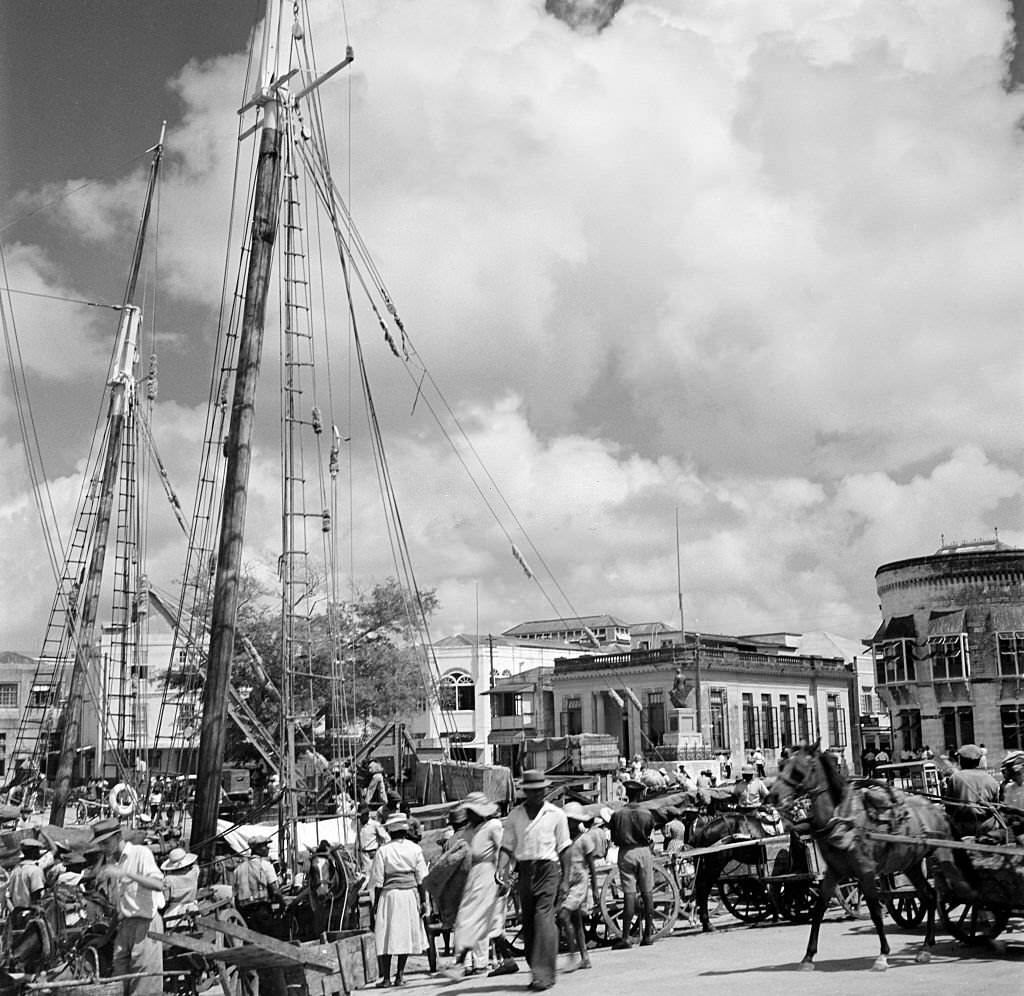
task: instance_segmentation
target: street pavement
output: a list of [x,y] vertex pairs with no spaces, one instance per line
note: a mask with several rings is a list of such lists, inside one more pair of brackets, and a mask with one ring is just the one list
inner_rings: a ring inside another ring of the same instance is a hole
[[[841,918],[839,913],[831,913],[822,926],[815,972],[799,970],[810,928],[800,925],[743,925],[727,917],[719,919],[720,928],[707,936],[692,928],[683,929],[649,947],[618,952],[603,948],[591,952],[592,970],[579,970],[568,956],[560,956],[556,996],[595,996],[606,993],[640,996],[687,993],[702,996],[858,996],[927,996],[969,993],[990,996],[1024,996],[1024,922],[1017,921],[989,948],[965,948],[940,931],[930,964],[915,963],[924,932],[903,930],[885,920],[891,951],[887,972],[871,971],[879,947],[871,922]],[[481,973],[452,984],[439,975],[428,975],[425,959],[411,959],[404,992],[417,996],[490,996],[503,993],[526,993],[531,974],[523,961],[518,974],[492,979]],[[452,960],[441,958],[440,967],[445,968]]]

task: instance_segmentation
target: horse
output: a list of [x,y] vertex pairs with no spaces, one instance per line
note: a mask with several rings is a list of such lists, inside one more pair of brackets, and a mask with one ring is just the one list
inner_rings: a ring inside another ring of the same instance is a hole
[[[887,970],[890,950],[885,931],[878,882],[879,875],[903,873],[911,880],[927,911],[926,936],[915,961],[929,963],[935,941],[934,922],[937,897],[921,866],[934,849],[914,839],[924,837],[952,839],[953,833],[943,808],[919,796],[905,795],[878,781],[852,788],[838,769],[835,759],[816,744],[798,747],[783,766],[769,794],[788,824],[808,824],[827,867],[813,915],[807,948],[799,968],[813,971],[822,917],[841,879],[857,879],[880,942],[880,951],[871,968],[876,971]],[[871,829],[906,837],[906,842],[884,842],[870,838]]]
[[[697,815],[688,824],[687,847],[704,848],[746,837],[756,840],[771,835],[765,828],[763,821],[756,815],[730,809],[717,809],[716,804],[727,802],[726,797],[712,791],[711,807],[705,812]],[[715,928],[709,919],[708,902],[711,891],[720,878],[727,865],[735,861],[757,865],[760,858],[760,850],[756,844],[748,848],[736,848],[703,855],[695,860],[694,903],[703,932],[713,932]]]

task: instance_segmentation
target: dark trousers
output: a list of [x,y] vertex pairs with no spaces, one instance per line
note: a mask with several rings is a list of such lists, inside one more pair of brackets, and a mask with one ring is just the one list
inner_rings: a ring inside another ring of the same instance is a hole
[[527,961],[531,968],[534,981],[549,986],[554,984],[555,978],[558,937],[556,922],[555,900],[561,876],[560,864],[556,861],[521,861],[518,865],[519,886],[523,932],[523,938]]

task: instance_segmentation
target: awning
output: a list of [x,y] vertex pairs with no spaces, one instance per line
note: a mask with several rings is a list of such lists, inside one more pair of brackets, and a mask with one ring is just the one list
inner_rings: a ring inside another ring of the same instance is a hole
[[901,639],[914,639],[916,635],[913,616],[895,616],[882,623],[870,641],[874,643],[886,640]]
[[958,636],[964,633],[964,620],[965,612],[962,608],[945,612],[932,612],[930,618],[928,626],[928,636]]
[[1024,605],[1019,604],[991,606],[990,613],[991,628],[994,633],[1024,631]]
[[512,683],[495,686],[488,690],[481,691],[479,694],[484,695],[510,693],[517,693],[525,691],[531,691],[535,689],[535,684],[528,682],[523,682],[519,683]]

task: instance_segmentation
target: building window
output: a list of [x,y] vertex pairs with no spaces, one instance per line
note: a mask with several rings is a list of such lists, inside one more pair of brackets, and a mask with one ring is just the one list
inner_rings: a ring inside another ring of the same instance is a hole
[[753,750],[759,746],[758,716],[753,703],[753,695],[749,693],[742,693],[742,717],[744,750]]
[[916,681],[916,667],[912,639],[899,639],[878,643],[873,646],[877,684],[887,684],[911,682]]
[[761,694],[760,727],[762,736],[761,747],[772,748],[776,747],[775,734],[776,724],[772,706],[770,694]]
[[663,744],[666,725],[666,717],[664,699],[664,692],[661,690],[647,691],[647,706],[646,710],[647,730],[647,736],[652,746],[659,746]]
[[839,695],[827,695],[827,725],[828,747],[845,747],[847,743],[845,710],[839,706]]
[[475,706],[475,684],[471,676],[464,672],[450,672],[441,678],[438,688],[440,706],[443,711],[472,711]]
[[1008,750],[1024,750],[1024,703],[1012,703],[1000,705],[1001,720],[1004,748]]
[[945,749],[952,755],[961,745],[974,742],[974,732],[973,709],[967,705],[959,707],[944,707],[939,710],[943,731]]
[[54,697],[52,686],[44,685],[33,685],[30,691],[28,706],[32,708],[47,708],[53,704]]
[[808,705],[806,696],[797,696],[797,729],[799,740],[803,743],[809,743],[814,739],[812,734],[813,720],[813,711]]
[[914,753],[922,747],[921,710],[913,709],[899,711],[896,716],[897,724],[897,730],[900,740],[901,750]]
[[794,744],[794,719],[789,694],[779,695],[779,719],[780,747],[791,748]]
[[568,697],[563,702],[564,708],[560,716],[561,736],[577,735],[582,733],[582,703],[580,697]]
[[728,732],[727,711],[727,690],[723,688],[710,688],[709,693],[709,717],[712,748],[716,750],[728,750],[730,745]]
[[1017,631],[997,634],[1000,675],[1009,677],[1024,676],[1024,632]]
[[941,636],[929,637],[928,642],[929,653],[931,657],[934,681],[949,681],[970,678],[969,662],[966,650],[966,640],[964,634],[953,636]]
[[5,708],[18,708],[18,683],[0,683],[0,707]]

